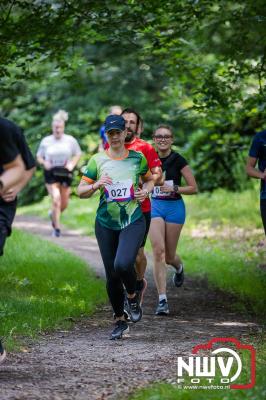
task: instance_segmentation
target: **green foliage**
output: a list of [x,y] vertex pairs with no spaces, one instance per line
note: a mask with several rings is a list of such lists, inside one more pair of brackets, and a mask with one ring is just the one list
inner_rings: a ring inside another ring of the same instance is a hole
[[8,347],[12,347],[20,342],[23,335],[34,337],[38,334],[55,328],[69,326],[71,318],[87,315],[94,311],[97,305],[102,304],[106,299],[105,289],[102,281],[96,278],[94,274],[82,260],[55,245],[25,233],[15,230],[6,245],[5,254],[0,261],[1,272],[0,277],[1,290],[0,313],[0,336],[4,336]]
[[[86,155],[84,162],[98,147],[98,132],[110,105],[132,106],[141,112],[145,125],[144,138],[150,138],[152,130],[158,123],[169,123],[174,127],[176,143],[187,156],[194,169],[202,190],[211,190],[222,186],[236,191],[248,187],[244,171],[244,161],[251,138],[255,131],[262,129],[265,119],[265,45],[262,39],[266,34],[264,0],[250,0],[231,2],[224,0],[208,0],[200,1],[170,0],[166,2],[151,0],[136,0],[100,2],[96,1],[51,1],[5,0],[1,2],[0,25],[0,77],[1,83],[0,112],[25,128],[26,135],[34,152],[42,137],[50,133],[51,115],[61,107],[71,113],[66,133],[74,134],[79,140]],[[44,192],[40,172],[24,194],[21,199],[24,204],[41,198]]]
[[249,137],[241,137],[239,133],[221,132],[222,128],[219,131],[211,133],[204,131],[199,131],[191,135],[189,143],[186,150],[188,160],[192,160],[191,165],[194,171],[197,182],[201,191],[211,191],[220,188],[226,188],[233,191],[239,191],[251,186],[251,182],[248,178],[244,170],[244,166],[248,151],[248,146],[250,141]]
[[[100,56],[97,62],[86,46],[102,43],[110,47],[109,54],[117,57],[121,54],[134,54],[139,66],[147,70],[155,64],[163,66],[172,77],[186,80],[194,94],[199,93],[205,96],[201,103],[214,104],[230,104],[238,86],[243,78],[254,76],[257,80],[257,94],[263,95],[265,72],[265,47],[261,37],[265,37],[265,9],[263,0],[250,0],[231,2],[224,0],[212,0],[196,1],[172,0],[165,2],[146,0],[109,1],[104,3],[93,1],[79,1],[78,7],[75,0],[52,2],[48,0],[37,2],[14,0],[1,2],[0,33],[1,45],[1,75],[21,79],[23,71],[28,75],[35,74],[33,66],[37,63],[38,67],[46,60],[55,61],[64,73],[75,74],[77,69],[87,61],[93,66],[107,61]],[[30,21],[30,26],[25,21]]]
[[261,98],[259,104],[257,103],[258,99],[251,96],[244,100],[241,106],[235,104],[227,105],[223,107],[216,106],[215,109],[209,107],[208,115],[202,111],[201,115],[198,119],[198,125],[201,127],[191,135],[185,150],[193,168],[201,190],[206,190],[211,191],[216,188],[225,188],[236,191],[243,190],[250,187],[250,182],[245,172],[245,164],[252,138],[255,132],[262,129],[266,114],[266,102]]

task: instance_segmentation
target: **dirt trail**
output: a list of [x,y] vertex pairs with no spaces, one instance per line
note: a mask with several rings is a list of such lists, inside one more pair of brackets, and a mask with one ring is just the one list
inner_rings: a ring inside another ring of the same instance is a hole
[[[119,341],[107,340],[112,328],[111,309],[107,306],[100,310],[94,315],[77,324],[68,332],[60,331],[48,336],[42,337],[39,342],[29,345],[29,353],[9,354],[6,362],[0,368],[0,399],[29,400],[62,400],[125,399],[128,393],[139,387],[155,381],[167,381],[171,382],[176,380],[176,359],[178,355],[188,355],[196,344],[203,343],[214,337],[232,337],[246,339],[261,329],[254,319],[233,311],[231,307],[231,298],[218,291],[208,289],[207,283],[186,277],[184,286],[179,289],[173,288],[169,275],[169,301],[171,314],[167,317],[154,317],[154,310],[157,299],[149,264],[148,282],[149,286],[145,298],[143,319],[137,324],[130,324],[130,334],[126,339]],[[62,238],[50,238],[51,231],[49,223],[39,219],[19,216],[16,220],[16,226],[54,242],[78,255],[91,265],[99,275],[103,275],[103,269],[96,242],[94,239],[80,235],[78,231],[64,229]]]

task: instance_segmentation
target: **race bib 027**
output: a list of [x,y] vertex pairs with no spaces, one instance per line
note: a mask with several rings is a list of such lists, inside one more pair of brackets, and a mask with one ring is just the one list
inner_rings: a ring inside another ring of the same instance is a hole
[[126,180],[122,181],[109,185],[105,185],[104,192],[108,203],[109,202],[113,201],[116,202],[122,202],[129,201],[134,199],[134,190],[133,183],[131,179]]

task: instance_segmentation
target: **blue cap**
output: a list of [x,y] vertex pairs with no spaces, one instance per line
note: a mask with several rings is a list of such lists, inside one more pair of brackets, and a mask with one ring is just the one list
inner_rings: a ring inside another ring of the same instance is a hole
[[119,115],[109,115],[106,119],[104,124],[105,126],[105,132],[107,132],[113,129],[118,129],[116,130],[124,131],[125,129],[125,121],[123,117]]

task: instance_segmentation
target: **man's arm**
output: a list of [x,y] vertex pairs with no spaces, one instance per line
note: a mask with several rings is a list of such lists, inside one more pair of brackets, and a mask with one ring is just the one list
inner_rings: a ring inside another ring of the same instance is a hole
[[3,165],[4,172],[1,174],[0,179],[0,195],[2,196],[8,190],[13,186],[19,183],[23,176],[25,169],[24,163],[22,159],[21,155],[17,155],[17,157],[11,162]]
[[152,177],[153,177],[155,187],[156,186],[160,186],[164,184],[164,178],[163,176],[161,167],[158,166],[156,167],[151,168]]
[[13,201],[16,197],[19,192],[23,189],[30,180],[32,177],[36,169],[36,167],[34,167],[26,171],[24,168],[24,172],[19,182],[20,183],[18,183],[7,190],[3,193],[2,197],[4,201],[9,202]]
[[164,177],[162,171],[161,165],[162,165],[158,155],[152,145],[148,145],[147,152],[144,154],[147,160],[150,171],[151,171],[155,186],[159,186],[163,185],[164,181]]
[[251,177],[259,179],[265,179],[266,177],[266,170],[263,172],[262,172],[256,168],[255,169],[257,162],[257,158],[253,157],[248,157],[246,165],[246,173]]
[[31,178],[35,170],[35,166],[36,164],[34,158],[26,141],[25,137],[23,133],[20,129],[16,129],[13,133],[14,140],[14,144],[16,144],[18,150],[23,160],[24,172],[20,180],[14,185],[3,193],[2,197],[6,202],[12,201],[16,198],[17,194],[21,191]]

